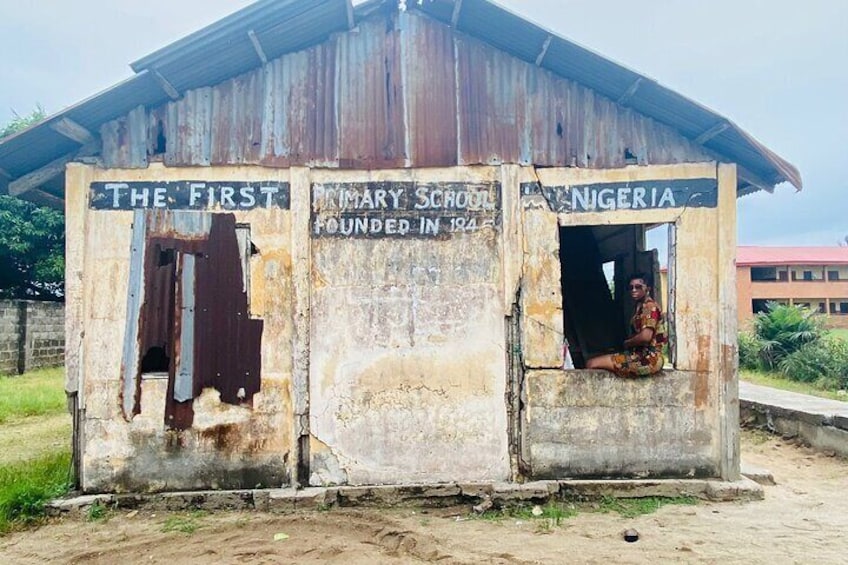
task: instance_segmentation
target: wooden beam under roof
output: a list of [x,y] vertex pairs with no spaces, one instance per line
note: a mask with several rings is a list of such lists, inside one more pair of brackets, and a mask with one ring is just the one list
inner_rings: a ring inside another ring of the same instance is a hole
[[152,75],[166,94],[173,100],[177,100],[180,98],[180,94],[172,84],[156,69],[152,69]]
[[546,39],[535,61],[536,67],[540,67],[549,49],[553,39],[553,35],[549,35]]
[[37,188],[46,182],[64,173],[66,165],[70,162],[78,158],[96,154],[100,149],[100,144],[98,140],[93,140],[78,150],[62,156],[54,160],[38,169],[10,182],[8,186],[8,193],[12,196],[19,196],[29,191]]
[[252,44],[254,49],[262,64],[265,65],[269,62],[266,54],[254,30],[250,29],[252,30],[248,30],[247,34]]
[[460,13],[462,8],[463,0],[456,0],[454,5],[452,14],[451,19],[451,26],[456,28],[458,22],[460,17]]
[[94,135],[84,127],[71,119],[65,117],[57,121],[50,123],[49,127],[56,132],[82,145],[84,145],[94,140]]
[[631,85],[617,100],[617,104],[622,105],[626,105],[629,101],[635,94],[640,87],[644,79],[643,77],[638,77]]
[[63,199],[39,189],[33,189],[26,193],[26,200],[34,203],[40,206],[45,206],[57,210],[64,211],[65,205]]
[[[745,183],[756,188],[756,190],[750,191],[742,191],[743,195],[758,190],[764,190],[770,193],[774,193],[775,182],[769,182],[740,164],[736,163],[737,172],[737,180]],[[731,163],[726,156],[719,155],[719,153],[708,148],[703,148],[716,162],[723,163]]]
[[699,135],[694,140],[695,143],[702,145],[711,139],[712,139],[731,127],[729,122],[725,121],[721,121]]
[[347,17],[348,29],[351,30],[355,27],[355,15],[352,0],[347,0],[346,4],[347,12]]

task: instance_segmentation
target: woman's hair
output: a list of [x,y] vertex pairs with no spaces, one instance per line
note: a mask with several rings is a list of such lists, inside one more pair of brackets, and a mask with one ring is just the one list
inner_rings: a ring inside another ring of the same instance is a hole
[[628,279],[628,282],[638,279],[642,280],[648,288],[653,288],[653,280],[646,274],[642,272],[637,272],[632,274]]

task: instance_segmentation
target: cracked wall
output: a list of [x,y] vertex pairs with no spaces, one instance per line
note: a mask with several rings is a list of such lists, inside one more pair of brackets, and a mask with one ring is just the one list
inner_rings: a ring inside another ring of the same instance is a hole
[[[499,203],[497,222],[473,232],[437,234],[433,237],[312,239],[312,272],[310,373],[311,485],[440,482],[463,480],[502,480],[509,477],[505,394],[506,363]],[[458,169],[369,173],[343,176],[346,182],[419,182],[427,185],[420,194],[433,195],[439,184],[461,186],[500,182],[498,168]],[[451,211],[442,208],[440,226],[449,225]],[[313,171],[313,184],[322,180],[321,174]]]
[[78,434],[81,451],[80,480],[84,491],[146,491],[219,488],[277,487],[290,484],[294,459],[292,455],[291,344],[292,336],[290,211],[277,207],[235,211],[214,209],[210,211],[234,213],[236,223],[250,225],[251,240],[260,252],[249,259],[250,317],[263,319],[260,390],[240,404],[222,402],[221,393],[205,384],[191,402],[194,416],[190,426],[182,430],[165,425],[168,374],[144,374],[140,380],[140,412],[125,420],[121,405],[122,345],[126,340],[133,211],[91,209],[88,200],[90,183],[111,181],[164,183],[177,180],[264,181],[288,181],[288,171],[272,171],[249,167],[229,167],[210,169],[170,169],[157,164],[143,170],[106,170],[75,164],[68,167],[68,216],[70,229],[68,260],[69,355],[67,391],[78,391],[81,421]]

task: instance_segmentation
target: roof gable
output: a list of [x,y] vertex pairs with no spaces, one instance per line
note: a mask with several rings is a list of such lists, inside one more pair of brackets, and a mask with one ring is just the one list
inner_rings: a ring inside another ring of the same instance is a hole
[[[374,0],[353,8],[349,0],[262,0],[132,64],[138,74],[108,90],[66,110],[25,131],[0,141],[0,168],[8,172],[14,188],[28,184],[15,181],[60,159],[75,159],[81,144],[56,125],[65,119],[95,134],[102,125],[139,107],[151,108],[170,99],[188,98],[187,93],[261,66],[264,61],[320,43],[333,42],[334,34],[364,24],[375,12],[396,13],[395,0]],[[586,87],[605,98],[665,125],[711,158],[739,163],[740,195],[785,181],[801,188],[799,171],[726,119],[639,74],[544,29],[504,9],[489,0],[432,0],[408,3],[411,12],[422,13],[533,66]],[[345,166],[344,155],[340,155],[339,166]],[[559,164],[585,166],[579,162]]]

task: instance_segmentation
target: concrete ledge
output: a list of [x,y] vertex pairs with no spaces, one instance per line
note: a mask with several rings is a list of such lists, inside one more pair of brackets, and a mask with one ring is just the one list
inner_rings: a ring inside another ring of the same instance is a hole
[[768,486],[772,486],[776,484],[773,474],[768,470],[748,463],[742,460],[741,467],[741,474],[745,477],[761,485]]
[[476,504],[489,499],[495,507],[532,503],[541,504],[555,500],[594,500],[606,497],[628,498],[688,496],[713,501],[740,501],[761,500],[764,496],[762,486],[744,477],[735,483],[713,480],[585,480],[540,481],[528,483],[487,483],[415,485],[346,486],[321,488],[175,492],[149,494],[89,495],[53,500],[47,507],[48,515],[54,516],[84,512],[95,503],[118,509],[139,509],[165,511],[205,510],[210,511],[233,510],[248,510],[287,513],[296,511],[328,509],[334,507],[393,507],[397,506],[440,507]]
[[795,438],[818,450],[829,452],[848,457],[848,403],[824,399],[753,385],[749,383],[740,383],[740,420],[744,426],[763,428],[786,437]]

